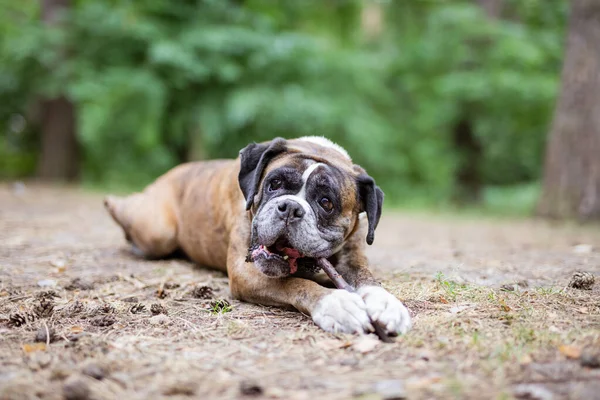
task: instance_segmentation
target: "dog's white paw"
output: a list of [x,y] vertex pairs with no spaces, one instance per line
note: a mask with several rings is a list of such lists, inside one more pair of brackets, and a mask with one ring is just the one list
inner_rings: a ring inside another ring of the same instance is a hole
[[330,332],[353,333],[363,333],[373,330],[367,311],[367,307],[360,295],[343,290],[337,289],[322,298],[317,304],[315,308],[312,312],[313,321],[320,327],[326,331]]
[[366,305],[368,314],[372,320],[377,321],[384,325],[388,334],[405,334],[412,327],[410,315],[406,307],[394,296],[382,287],[374,286],[366,286],[358,289],[358,293],[362,298]]

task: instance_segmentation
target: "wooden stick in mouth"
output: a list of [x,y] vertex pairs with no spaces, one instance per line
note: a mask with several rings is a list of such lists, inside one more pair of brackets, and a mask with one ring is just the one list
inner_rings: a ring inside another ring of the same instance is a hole
[[[342,277],[328,260],[324,258],[317,259],[318,266],[325,272],[332,281],[337,288],[349,291],[349,292],[356,293],[355,288],[348,284],[343,277]],[[395,341],[391,337],[387,335],[385,327],[377,321],[370,320],[373,326],[376,334],[380,340],[386,343],[391,343]]]

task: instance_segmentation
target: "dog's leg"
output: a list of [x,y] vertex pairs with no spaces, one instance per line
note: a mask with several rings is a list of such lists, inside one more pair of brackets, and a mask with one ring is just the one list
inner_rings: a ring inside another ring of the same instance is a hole
[[107,196],[104,200],[104,205],[112,217],[122,228],[128,241],[132,243],[134,254],[150,258],[157,258],[167,256],[176,250],[178,246],[176,237],[177,231],[177,224],[176,207],[173,194],[173,188],[166,182],[160,180],[149,186],[143,193],[136,193],[126,197]]
[[265,305],[292,307],[312,317],[313,321],[323,329],[330,332],[361,333],[373,330],[367,312],[366,305],[359,294],[349,292],[345,290],[326,288],[311,280],[296,277],[278,278],[269,278],[251,264],[245,262],[247,239],[236,237],[230,241],[227,264],[231,292],[234,297],[244,301]]
[[385,326],[388,334],[404,334],[410,329],[411,325],[410,314],[404,305],[394,296],[382,287],[373,277],[368,265],[368,260],[364,252],[363,234],[359,233],[351,238],[339,254],[336,269],[350,285],[357,289],[358,294],[362,297],[367,307],[367,310],[370,317]]

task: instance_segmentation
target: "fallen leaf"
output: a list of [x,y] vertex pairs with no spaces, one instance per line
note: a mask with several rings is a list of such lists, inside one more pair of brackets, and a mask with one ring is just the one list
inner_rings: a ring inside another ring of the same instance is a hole
[[560,346],[559,347],[559,351],[568,358],[575,359],[576,359],[580,358],[581,354],[581,349],[575,346],[567,345],[562,345]]
[[364,354],[370,352],[374,349],[381,344],[380,340],[375,337],[371,335],[365,335],[360,337],[352,344],[352,348],[357,351]]
[[64,273],[66,270],[66,266],[61,266],[63,267],[58,267],[55,269],[55,273]]
[[447,300],[442,296],[440,294],[440,302],[444,304],[448,304],[448,300]]
[[498,301],[500,305],[501,310],[505,312],[507,312],[511,311],[511,307],[507,305],[504,299],[500,298]]
[[44,343],[28,343],[30,344],[25,344],[21,347],[25,353],[30,353],[40,351],[45,351],[46,349],[46,344]]

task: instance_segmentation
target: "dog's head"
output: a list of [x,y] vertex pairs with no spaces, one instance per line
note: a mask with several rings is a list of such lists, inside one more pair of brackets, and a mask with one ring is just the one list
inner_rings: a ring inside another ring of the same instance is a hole
[[270,277],[283,277],[295,273],[299,265],[310,265],[317,258],[329,257],[338,252],[358,227],[360,213],[366,212],[368,222],[367,243],[372,244],[375,230],[380,218],[383,200],[383,192],[360,166],[354,165],[345,150],[324,138],[309,137],[290,140],[278,138],[266,143],[249,145],[240,152],[239,184],[246,200],[246,208],[252,214],[252,230],[248,261],[253,261],[257,268]]

